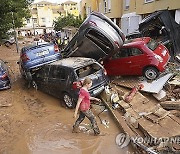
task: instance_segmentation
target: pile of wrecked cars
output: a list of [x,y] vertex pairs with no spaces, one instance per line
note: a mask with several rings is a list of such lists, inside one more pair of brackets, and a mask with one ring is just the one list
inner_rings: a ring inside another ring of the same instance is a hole
[[[53,60],[50,58],[45,60],[51,52],[50,51],[52,48],[54,51],[52,55],[56,54],[56,47],[52,45],[48,49],[44,46],[38,47],[30,47],[23,49],[19,63],[22,75],[28,80],[30,79],[35,87],[63,100],[67,107],[74,108],[76,104],[78,91],[84,78],[88,75],[93,81],[93,85],[90,91],[91,95],[96,96],[98,95],[112,114],[120,128],[126,134],[127,140],[137,147],[140,153],[145,152],[154,154],[167,152],[172,153],[180,153],[180,119],[163,107],[168,105],[161,106],[162,103],[157,103],[157,101],[152,101],[151,96],[146,97],[147,93],[151,93],[160,102],[160,99],[165,98],[166,94],[164,95],[163,89],[165,86],[173,76],[173,74],[159,74],[164,71],[170,58],[168,49],[163,45],[153,40],[149,37],[145,37],[132,40],[128,40],[124,45],[125,37],[121,30],[108,18],[102,14],[93,11],[90,16],[84,21],[75,35],[63,50],[59,52],[57,51],[59,55]],[[118,76],[124,76],[125,75],[143,75],[147,78],[138,78],[127,80]],[[145,142],[140,142],[134,139],[138,137],[143,138]],[[179,89],[179,85],[175,85],[173,89],[176,93]],[[107,75],[117,77],[111,77],[110,83]],[[30,56],[35,56],[32,63]],[[129,91],[126,89],[128,88],[132,89]]]

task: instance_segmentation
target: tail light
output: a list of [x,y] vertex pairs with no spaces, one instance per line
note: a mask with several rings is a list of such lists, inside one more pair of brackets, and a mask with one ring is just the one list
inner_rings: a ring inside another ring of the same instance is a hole
[[105,68],[104,70],[104,74],[107,75],[107,72]]
[[21,55],[21,58],[23,62],[28,62],[26,61],[30,60],[28,56],[24,53],[24,54]]
[[74,89],[78,89],[82,87],[82,81],[76,81],[78,82],[73,82],[72,88]]
[[120,48],[120,46],[118,42],[116,41],[114,41],[115,45],[119,48]]
[[96,22],[92,21],[90,21],[86,23],[89,24],[93,26],[97,26]]
[[59,50],[58,45],[54,45],[54,48],[55,52],[59,52]]
[[5,74],[4,74],[1,76],[0,77],[1,80],[4,80],[8,78],[8,76],[6,72]]

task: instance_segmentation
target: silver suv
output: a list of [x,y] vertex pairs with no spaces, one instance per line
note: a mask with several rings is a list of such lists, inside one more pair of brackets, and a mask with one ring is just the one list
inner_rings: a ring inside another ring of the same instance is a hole
[[88,18],[83,22],[78,31],[69,43],[64,49],[63,51],[64,57],[85,57],[92,58],[98,61],[107,57],[111,55],[118,50],[120,49],[123,44],[125,39],[124,35],[118,26],[114,24],[111,20],[104,15],[100,13],[94,12],[92,12]]

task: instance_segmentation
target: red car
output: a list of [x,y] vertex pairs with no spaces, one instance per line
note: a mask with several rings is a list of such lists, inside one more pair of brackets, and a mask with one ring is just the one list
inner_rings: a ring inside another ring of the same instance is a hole
[[167,64],[170,58],[169,52],[165,46],[157,42],[149,37],[145,37],[141,38],[138,38],[130,40],[127,40],[119,52],[115,53],[111,58],[104,60],[104,66],[107,71],[108,76],[129,75],[142,75],[146,77],[147,79],[152,80],[158,77],[159,73],[164,71]]

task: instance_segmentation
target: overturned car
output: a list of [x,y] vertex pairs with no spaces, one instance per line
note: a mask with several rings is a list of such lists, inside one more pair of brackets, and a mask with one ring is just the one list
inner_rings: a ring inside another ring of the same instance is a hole
[[78,31],[66,47],[64,48],[63,53],[64,57],[85,57],[92,58],[98,61],[109,56],[118,50],[123,45],[125,38],[124,34],[122,32],[119,27],[112,22],[109,18],[102,14],[97,12],[92,12],[88,18],[83,22]]

